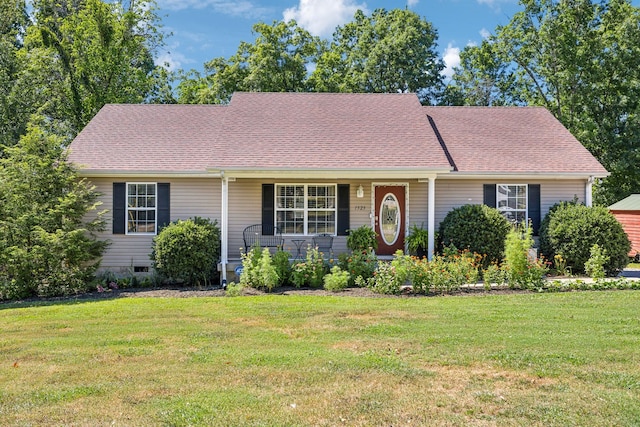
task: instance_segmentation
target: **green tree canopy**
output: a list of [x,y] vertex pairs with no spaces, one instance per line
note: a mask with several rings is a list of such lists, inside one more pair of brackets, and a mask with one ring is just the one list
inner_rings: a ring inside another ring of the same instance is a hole
[[479,45],[469,45],[460,52],[460,66],[455,68],[451,83],[447,87],[447,94],[452,97],[449,102],[443,102],[444,104],[455,105],[487,106],[517,105],[524,103],[518,95],[515,83],[515,76],[509,63],[500,58],[493,42],[485,40]]
[[66,160],[66,154],[60,137],[48,134],[38,127],[32,126],[18,144],[6,148],[6,158],[0,160],[0,299],[41,295],[45,296],[70,294],[84,291],[91,279],[106,243],[95,238],[92,233],[104,227],[101,215],[98,211],[97,194],[92,186],[85,181],[79,179],[75,170]]
[[417,92],[423,104],[433,101],[442,88],[442,77],[440,73],[444,69],[444,65],[437,52],[437,32],[431,24],[412,11],[400,9],[391,10],[377,9],[369,17],[361,11],[357,11],[353,21],[337,28],[333,41],[320,57],[315,70],[310,77],[310,84],[316,91],[329,92],[372,92],[381,93],[404,92]]
[[297,25],[296,21],[276,22],[271,25],[260,23],[253,25],[253,31],[257,35],[254,43],[242,42],[235,55],[228,59],[216,58],[205,64],[205,75],[192,71],[185,75],[178,86],[178,100],[182,103],[227,103],[234,91],[288,92],[303,91],[307,90],[307,67],[316,60],[320,48],[322,44],[321,40]]
[[152,58],[156,48],[162,44],[162,35],[158,30],[158,20],[153,8],[145,2],[108,2],[100,0],[34,0],[33,5],[33,22],[28,26],[23,45],[17,53],[20,68],[8,97],[21,103],[21,112],[28,116],[35,113],[46,117],[56,133],[64,135],[66,140],[73,138],[105,103],[129,103],[142,102],[154,97],[154,91],[162,86],[157,79],[168,77],[157,69]]
[[[640,9],[633,6],[629,0],[520,0],[524,10],[515,14],[508,26],[498,27],[495,34],[473,54],[474,61],[463,61],[454,79],[464,103],[472,104],[478,102],[477,94],[487,93],[486,87],[498,88],[499,98],[508,103],[522,103],[545,106],[590,150],[611,173],[596,193],[596,202],[608,204],[640,190],[640,116]],[[489,61],[481,61],[485,53]]]
[[2,145],[13,145],[25,131],[28,117],[25,117],[21,96],[12,96],[16,80],[21,68],[18,56],[18,52],[22,46],[22,41],[29,21],[26,11],[26,5],[24,1],[2,1],[0,5],[0,158],[2,154]]
[[329,43],[311,35],[294,21],[284,22],[274,22],[271,26],[260,22],[253,27],[256,38],[253,43],[242,42],[236,54],[229,59],[216,58],[205,64],[204,75],[194,70],[182,75],[178,88],[178,98],[180,103],[226,103],[234,91],[275,91],[360,92],[417,92],[424,103],[433,102],[442,88],[442,78],[440,72],[445,68],[436,51],[437,32],[430,23],[411,11],[398,9],[388,11],[378,8],[370,17],[359,11],[355,14],[354,21],[337,28],[333,42]]

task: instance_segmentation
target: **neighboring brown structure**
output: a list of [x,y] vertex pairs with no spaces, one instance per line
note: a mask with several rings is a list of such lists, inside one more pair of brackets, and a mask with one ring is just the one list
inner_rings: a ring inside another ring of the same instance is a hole
[[616,218],[621,224],[624,230],[627,234],[631,242],[631,249],[628,256],[635,257],[640,256],[640,194],[634,194],[610,206],[609,209]]
[[[80,166],[82,175],[91,180],[102,194],[103,207],[111,211],[109,229],[103,236],[112,242],[103,259],[102,268],[114,270],[149,266],[150,243],[160,227],[177,219],[199,216],[217,220],[222,229],[222,276],[239,264],[243,229],[253,223],[280,227],[287,250],[295,252],[294,240],[306,247],[316,234],[327,233],[333,236],[333,253],[346,252],[346,230],[369,224],[381,235],[379,253],[392,254],[396,247],[404,248],[404,237],[411,224],[423,224],[429,229],[431,253],[437,226],[451,209],[466,204],[487,204],[498,208],[510,220],[531,220],[535,228],[554,203],[575,198],[590,205],[592,180],[608,175],[606,170],[546,109],[538,107],[422,107],[414,94],[235,93],[229,105],[106,105],[71,143],[69,159]],[[379,232],[384,221],[385,233]]]

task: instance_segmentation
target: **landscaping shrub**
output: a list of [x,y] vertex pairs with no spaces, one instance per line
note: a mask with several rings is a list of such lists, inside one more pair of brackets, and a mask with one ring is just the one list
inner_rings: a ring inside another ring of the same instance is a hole
[[374,292],[382,294],[395,295],[400,293],[402,284],[399,279],[398,275],[396,273],[394,266],[387,262],[380,262],[377,267],[373,276],[365,280],[361,275],[356,280],[356,284],[362,287],[366,286]]
[[399,284],[403,284],[410,280],[413,267],[417,259],[417,257],[406,255],[404,253],[401,249],[395,252],[393,260],[392,259],[391,264],[394,268],[395,273],[398,277]]
[[586,262],[590,257],[590,251],[594,244],[598,244],[609,256],[609,260],[604,265],[605,273],[610,276],[615,275],[627,265],[630,242],[621,225],[605,207],[588,207],[564,202],[553,207],[541,225],[541,249],[548,259],[553,259],[556,254],[561,254],[566,261],[567,266],[571,267],[574,272],[584,272]]
[[484,285],[485,290],[490,290],[492,284],[501,285],[505,282],[505,277],[504,272],[497,263],[490,263],[482,272],[483,279]]
[[368,250],[356,251],[350,254],[344,253],[339,254],[338,259],[338,266],[344,271],[350,272],[350,286],[356,285],[356,278],[361,277],[365,280],[372,277],[377,265],[377,258],[372,249],[366,249]]
[[104,229],[103,212],[98,211],[98,194],[93,186],[79,177],[76,169],[68,162],[63,140],[36,126],[30,126],[27,132],[15,146],[0,148],[5,153],[0,158],[0,300],[39,296],[60,296],[87,292],[107,243],[98,239],[94,233]]
[[252,247],[248,253],[241,253],[243,269],[240,278],[240,284],[259,289],[269,291],[273,289],[278,284],[279,280],[278,274],[275,267],[272,262],[271,256],[268,248]]
[[605,275],[604,265],[610,260],[607,254],[605,249],[601,248],[598,244],[594,244],[591,248],[590,253],[590,258],[586,261],[585,266],[585,270],[588,276],[594,279],[603,279]]
[[505,246],[505,256],[503,267],[508,284],[512,288],[534,289],[542,286],[543,281],[548,269],[543,259],[531,259],[529,255],[529,250],[533,247],[534,243],[532,236],[532,229],[527,226],[519,226],[515,225],[507,235]]
[[291,281],[296,287],[308,286],[314,288],[320,288],[323,284],[323,278],[326,272],[325,264],[322,255],[317,248],[312,248],[310,245],[307,249],[306,257],[304,261],[297,262],[292,266]]
[[[550,242],[549,241],[549,237],[547,232],[552,215],[557,210],[569,206],[574,206],[578,205],[578,201],[576,197],[571,201],[561,201],[551,206],[546,216],[541,220],[539,231],[539,238],[540,252],[550,259],[554,259],[555,264],[555,256],[559,252],[554,252]],[[566,259],[563,258],[560,262],[560,267],[567,267],[566,263]]]
[[242,295],[242,292],[244,288],[244,285],[239,283],[237,284],[234,282],[230,282],[232,283],[229,283],[226,289],[225,294],[226,297],[237,297]]
[[281,286],[287,285],[290,281],[291,273],[291,265],[289,261],[291,254],[288,252],[281,249],[278,249],[272,258],[272,262],[278,276],[278,285]]
[[220,256],[220,232],[216,221],[212,222],[207,219],[197,217],[192,219],[176,221],[164,228],[153,240],[151,257],[154,269],[165,278],[171,281],[188,284],[209,285],[217,275],[217,263]]
[[372,276],[366,279],[361,276],[356,278],[356,285],[365,286],[377,293],[390,294],[399,294],[404,284],[411,284],[414,293],[422,294],[432,291],[442,293],[456,291],[463,285],[477,282],[478,276],[478,262],[480,257],[467,251],[459,252],[445,256],[434,256],[431,261],[413,256],[404,255],[401,251],[397,251],[392,262],[379,262]]
[[348,230],[348,235],[346,240],[347,246],[352,252],[362,252],[372,250],[377,250],[376,232],[369,226],[364,225],[354,230]]
[[334,266],[331,270],[330,274],[324,276],[324,289],[333,292],[339,292],[343,290],[348,286],[349,282],[349,278],[350,274],[346,271],[342,271],[339,266]]
[[503,258],[505,238],[511,226],[496,208],[491,208],[485,205],[464,205],[450,211],[440,225],[439,232],[441,247],[447,247],[452,245],[456,248],[461,250],[465,249],[471,252],[480,254],[484,256],[483,262],[485,266],[492,262],[499,262]]
[[445,256],[435,256],[429,261],[425,258],[419,259],[413,257],[413,264],[410,276],[414,293],[426,293],[430,291],[441,293],[450,292],[459,290],[462,285],[467,284],[476,283],[478,279],[478,263],[479,257],[467,251],[463,251]]

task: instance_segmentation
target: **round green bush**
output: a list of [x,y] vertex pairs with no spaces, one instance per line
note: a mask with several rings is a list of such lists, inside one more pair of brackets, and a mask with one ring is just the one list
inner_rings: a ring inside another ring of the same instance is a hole
[[610,259],[604,266],[605,272],[610,276],[615,275],[627,265],[629,260],[630,242],[621,225],[611,213],[605,207],[589,207],[572,203],[560,203],[552,208],[541,225],[541,250],[548,259],[552,259],[556,254],[560,254],[567,260],[567,264],[572,267],[574,272],[584,272],[585,262],[589,259],[592,246],[596,243],[605,250]]
[[220,255],[220,232],[216,221],[212,222],[210,220],[197,217],[193,219],[175,221],[164,228],[153,240],[151,259],[155,270],[162,276],[173,282],[181,282],[194,285],[209,285],[217,274],[217,265]]
[[554,212],[558,209],[563,206],[570,205],[577,205],[578,203],[577,199],[570,201],[562,201],[555,204],[550,207],[548,212],[546,216],[541,220],[539,231],[539,239],[540,251],[547,259],[552,260],[555,254],[551,245],[547,231],[549,226],[550,219],[552,218]]
[[441,223],[439,229],[440,243],[443,248],[453,245],[459,250],[468,250],[485,256],[484,263],[499,262],[503,259],[506,236],[511,227],[508,221],[497,209],[482,205],[474,205],[468,204],[451,210]]
[[364,252],[370,250],[370,248],[377,251],[377,245],[376,232],[369,226],[363,225],[358,228],[348,230],[348,235],[346,240],[347,246],[352,252]]

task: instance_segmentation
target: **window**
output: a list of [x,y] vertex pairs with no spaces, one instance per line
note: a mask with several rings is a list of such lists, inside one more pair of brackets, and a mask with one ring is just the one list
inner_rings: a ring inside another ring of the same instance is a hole
[[127,234],[156,234],[156,210],[157,192],[156,183],[127,183]]
[[512,223],[521,223],[527,220],[528,216],[527,209],[527,185],[525,184],[516,185],[498,184],[496,193],[497,197],[496,204],[497,209]]
[[337,208],[336,185],[316,185],[287,184],[283,185],[276,185],[275,207],[276,211],[276,224],[284,234],[318,234],[322,233],[335,234],[336,230],[336,216]]

